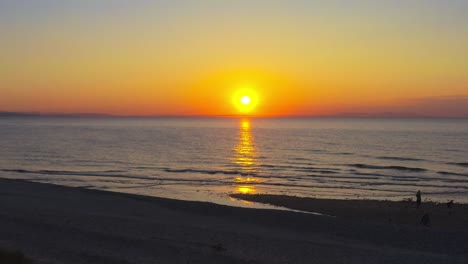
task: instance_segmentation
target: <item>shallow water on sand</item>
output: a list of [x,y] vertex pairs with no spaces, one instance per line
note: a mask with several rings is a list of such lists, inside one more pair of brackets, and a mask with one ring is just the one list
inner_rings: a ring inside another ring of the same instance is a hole
[[323,198],[358,199],[382,199],[399,200],[413,197],[417,190],[421,190],[424,198],[439,201],[451,199],[468,203],[468,120],[452,119],[304,119],[298,118],[286,119],[184,118],[59,118],[43,117],[29,118],[0,118],[0,177],[25,179],[58,184],[190,200],[210,201],[241,206],[251,206],[228,198],[229,193],[271,193]]

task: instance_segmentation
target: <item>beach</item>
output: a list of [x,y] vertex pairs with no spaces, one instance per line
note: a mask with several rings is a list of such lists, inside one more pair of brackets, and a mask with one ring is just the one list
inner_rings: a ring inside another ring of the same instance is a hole
[[[203,202],[184,201],[38,183],[15,180],[0,179],[0,249],[19,250],[36,263],[464,263],[468,260],[467,229],[461,225],[453,228],[441,228],[434,220],[431,228],[403,223],[375,221],[371,206],[361,206],[360,217],[350,216],[339,206],[335,206],[333,213],[337,216],[330,216],[280,210],[238,208]],[[454,207],[453,218],[466,213],[466,207]],[[319,201],[315,203],[329,207],[331,203]],[[331,214],[332,210],[321,213]],[[357,203],[349,201],[349,205]]]
[[363,200],[314,199],[316,198],[301,197],[282,195],[256,194],[232,194],[231,197],[247,201],[278,206],[306,212],[317,212],[342,218],[355,220],[387,224],[393,224],[411,226],[417,227],[421,225],[420,221],[425,214],[429,216],[431,221],[430,225],[431,229],[435,229],[443,231],[457,231],[464,232],[468,231],[468,204],[460,204],[454,203],[449,209],[446,203],[440,203],[429,201],[424,201],[418,209],[415,199],[411,200],[397,201]]

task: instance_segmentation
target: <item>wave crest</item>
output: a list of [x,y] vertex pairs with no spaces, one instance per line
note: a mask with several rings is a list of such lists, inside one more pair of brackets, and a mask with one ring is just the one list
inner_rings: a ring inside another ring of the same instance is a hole
[[419,172],[423,172],[428,170],[421,168],[408,167],[400,166],[382,166],[363,164],[351,164],[347,166],[349,166],[359,168],[369,169],[386,170],[395,170],[402,171]]

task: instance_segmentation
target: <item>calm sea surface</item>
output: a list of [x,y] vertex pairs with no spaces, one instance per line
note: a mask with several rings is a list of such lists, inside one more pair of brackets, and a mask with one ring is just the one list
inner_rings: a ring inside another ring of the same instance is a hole
[[439,201],[454,200],[468,202],[468,120],[442,119],[238,119],[208,118],[51,118],[42,117],[38,118],[0,118],[0,177],[24,179],[57,184],[190,200],[210,201],[242,206],[241,202],[229,199],[228,193],[270,193],[312,197],[362,199],[381,199],[400,200],[406,198],[413,198],[416,191],[421,190],[424,198]]

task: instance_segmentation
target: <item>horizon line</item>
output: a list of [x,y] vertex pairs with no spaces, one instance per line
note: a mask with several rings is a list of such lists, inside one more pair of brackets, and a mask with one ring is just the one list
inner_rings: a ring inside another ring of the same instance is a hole
[[26,112],[4,111],[0,111],[0,117],[61,117],[94,118],[170,118],[390,118],[406,118],[410,119],[412,118],[457,119],[467,119],[468,116],[437,116],[407,113],[395,113],[391,112],[377,113],[341,113],[325,115],[310,115],[306,114],[288,115],[238,115],[234,114],[226,115],[211,115],[189,114],[159,114],[137,115],[127,115],[103,113],[64,113],[42,112]]

